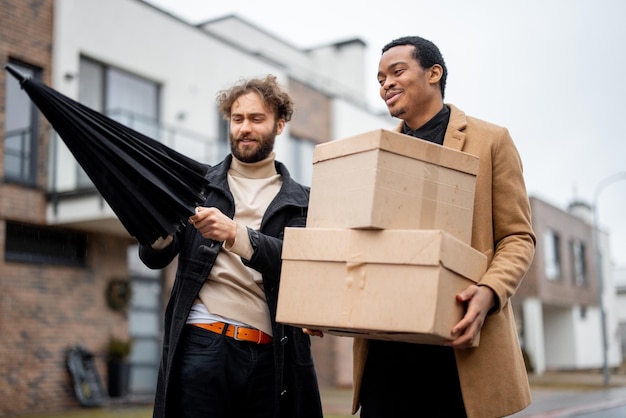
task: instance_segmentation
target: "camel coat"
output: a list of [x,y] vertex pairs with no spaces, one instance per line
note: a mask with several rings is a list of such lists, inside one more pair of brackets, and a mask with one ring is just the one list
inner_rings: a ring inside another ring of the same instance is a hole
[[[462,392],[468,418],[504,417],[523,409],[531,403],[530,390],[517,332],[510,300],[526,273],[534,256],[535,237],[531,224],[531,213],[522,171],[522,164],[517,150],[507,129],[469,116],[454,106],[447,104],[452,112],[442,145],[480,157],[476,183],[471,246],[485,254],[489,261],[489,268],[479,283],[491,288],[497,296],[496,308],[487,316],[481,332],[479,347],[455,351]],[[354,381],[353,414],[359,409],[359,394],[369,343],[367,339],[354,339]],[[401,131],[401,124],[396,130]]]

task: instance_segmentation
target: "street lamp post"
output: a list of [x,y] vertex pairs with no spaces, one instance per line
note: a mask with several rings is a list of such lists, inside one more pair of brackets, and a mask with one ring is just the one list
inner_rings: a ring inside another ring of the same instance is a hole
[[606,309],[604,301],[604,289],[603,266],[603,261],[600,241],[600,237],[598,217],[598,202],[600,193],[608,185],[617,181],[626,179],[626,172],[620,172],[605,178],[597,185],[595,190],[592,209],[593,213],[593,231],[596,254],[596,261],[598,280],[600,311],[602,338],[603,364],[603,381],[605,386],[608,386],[610,375],[608,365],[608,345],[606,313]]

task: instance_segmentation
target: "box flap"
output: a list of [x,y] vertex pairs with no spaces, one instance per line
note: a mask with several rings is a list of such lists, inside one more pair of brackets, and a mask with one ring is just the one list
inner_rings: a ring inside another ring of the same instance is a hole
[[473,281],[479,281],[486,270],[487,264],[486,256],[449,234],[441,230],[368,230],[346,229],[304,228],[285,228],[282,258],[286,260],[312,260],[346,262],[355,264],[362,263],[427,265],[441,265]]
[[455,272],[465,277],[477,282],[481,280],[488,267],[488,261],[486,256],[481,252],[477,250],[455,237],[441,230],[442,236],[442,244],[440,257],[443,265],[450,270]]
[[388,130],[379,129],[353,136],[316,145],[314,151],[313,164],[327,160],[361,152],[378,149],[412,158],[430,162],[437,165],[476,175],[478,171],[478,157],[473,155],[446,147],[421,139]]

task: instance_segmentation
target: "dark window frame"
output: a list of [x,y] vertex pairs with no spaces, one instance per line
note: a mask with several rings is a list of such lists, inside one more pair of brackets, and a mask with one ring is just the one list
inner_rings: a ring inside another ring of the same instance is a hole
[[580,287],[588,287],[589,283],[588,274],[587,251],[587,247],[584,241],[577,239],[573,239],[570,243],[570,248],[572,263],[572,279],[575,286]]
[[543,254],[544,260],[544,272],[545,276],[548,281],[558,281],[562,280],[563,271],[561,248],[561,238],[558,232],[551,228],[547,228],[543,234],[543,240],[544,250]]
[[[81,54],[79,66],[88,65],[98,69],[98,82],[95,86],[97,102],[88,103],[82,95],[94,86],[89,84],[90,78],[79,78],[79,101],[88,107],[137,131],[159,140],[160,131],[161,85],[155,81],[91,57]],[[154,89],[155,100],[153,109],[154,115],[150,116],[140,114],[133,110],[121,108],[110,108],[111,95],[110,84],[112,72],[129,79],[133,79],[150,86]],[[76,167],[77,185],[83,188],[90,188],[94,184],[78,163]],[[142,124],[156,127],[156,133],[144,132],[141,128]]]
[[[29,109],[30,115],[30,126],[10,132],[6,131],[6,120],[4,135],[5,168],[3,174],[4,181],[11,183],[22,184],[28,186],[36,186],[37,182],[40,126],[39,110],[33,102],[28,99],[30,105]],[[9,154],[6,144],[10,137],[22,137],[21,142],[29,141],[30,147],[21,145],[19,151],[22,155],[20,157],[20,173],[17,175],[7,171],[6,159]],[[9,64],[19,68],[16,70],[25,69],[32,71],[32,77],[40,81],[43,71],[41,68],[16,59],[9,58]],[[11,106],[7,93],[5,100],[5,118],[7,114],[7,109]],[[7,76],[6,83],[10,82],[18,82],[13,77]],[[26,149],[30,150],[26,153]]]
[[11,262],[79,267],[86,268],[87,254],[87,235],[82,233],[15,222],[7,221],[5,225],[5,251],[4,258],[6,262]]

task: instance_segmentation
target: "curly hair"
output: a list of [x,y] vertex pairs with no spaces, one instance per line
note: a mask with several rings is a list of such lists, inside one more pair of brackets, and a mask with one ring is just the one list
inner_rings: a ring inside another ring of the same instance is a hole
[[277,121],[283,118],[285,122],[290,122],[293,112],[293,101],[285,90],[278,84],[276,76],[272,75],[268,75],[264,78],[255,78],[247,80],[241,80],[229,89],[218,92],[217,99],[219,112],[226,120],[230,119],[232,106],[235,101],[241,96],[251,92],[256,92],[259,96],[265,106],[273,111]]
[[438,47],[433,42],[418,36],[404,36],[396,39],[390,42],[382,48],[382,54],[394,47],[404,45],[410,45],[414,46],[414,51],[413,56],[422,67],[422,68],[427,69],[438,63],[443,68],[443,73],[440,82],[440,87],[442,98],[445,96],[445,89],[448,71],[441,53]]

